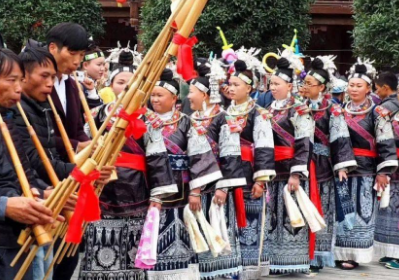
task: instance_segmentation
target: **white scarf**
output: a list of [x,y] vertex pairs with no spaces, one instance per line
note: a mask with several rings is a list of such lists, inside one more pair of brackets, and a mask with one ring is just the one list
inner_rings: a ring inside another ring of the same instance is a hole
[[200,231],[198,224],[194,215],[190,209],[188,204],[184,209],[183,216],[185,225],[187,230],[189,234],[190,240],[193,250],[197,253],[201,253],[209,251],[209,248],[205,240]]
[[377,194],[377,195],[380,199],[380,209],[383,209],[388,207],[390,203],[390,184],[387,184],[387,185],[384,191],[382,191],[378,192],[377,183],[376,185],[375,183],[374,188],[378,193]]
[[[326,224],[323,218],[319,213],[317,209],[310,199],[301,186],[299,186],[297,191],[294,191],[300,208],[310,228],[313,233],[317,232],[326,227]],[[300,213],[298,208],[292,198],[290,193],[288,191],[288,185],[286,185],[284,189],[284,197],[286,204],[287,211],[290,217],[292,227],[300,227],[301,224],[304,225],[304,222],[301,214]]]
[[224,206],[220,206],[213,202],[214,198],[213,197],[212,202],[209,211],[210,223],[217,236],[221,236],[223,240],[226,244],[221,254],[226,255],[231,254],[231,247],[229,241],[229,236],[227,230],[227,223],[225,217]]
[[[210,249],[213,256],[216,257],[222,252],[226,245],[226,243],[215,231],[207,221],[202,210],[194,213],[189,209],[189,204],[184,209],[183,215],[186,227],[189,233],[190,239],[193,249],[196,253],[200,253],[208,251]],[[206,239],[206,242],[200,231],[197,220],[201,226],[201,227]]]

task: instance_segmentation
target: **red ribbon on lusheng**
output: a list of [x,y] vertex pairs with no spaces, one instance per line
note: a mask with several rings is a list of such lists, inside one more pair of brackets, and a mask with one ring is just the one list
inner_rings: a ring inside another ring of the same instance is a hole
[[198,44],[198,40],[195,36],[190,38],[184,37],[180,34],[176,32],[173,38],[173,43],[179,46],[178,52],[177,63],[177,71],[183,78],[183,79],[187,81],[192,79],[197,76],[194,70],[194,65],[193,54],[192,49],[197,42]]
[[[320,215],[323,217],[323,213],[321,200],[320,195],[318,188],[318,183],[316,175],[316,166],[313,160],[311,160],[310,167],[310,199],[312,202],[316,207]],[[315,258],[316,234],[316,233],[311,232],[310,228],[309,231],[309,255],[311,261]]]
[[128,139],[131,136],[136,140],[140,138],[147,132],[147,128],[143,120],[139,119],[138,119],[140,115],[145,114],[147,110],[144,106],[130,115],[123,109],[119,112],[118,117],[130,123],[128,125],[126,128],[125,135]]
[[80,183],[80,189],[78,194],[78,198],[75,210],[70,222],[66,238],[66,242],[77,244],[81,243],[82,233],[82,228],[83,222],[91,222],[95,221],[100,220],[100,215],[101,213],[99,205],[99,199],[95,192],[92,182],[96,180],[100,177],[100,173],[97,169],[86,175],[77,167],[75,167],[71,174],[71,175],[76,181]]

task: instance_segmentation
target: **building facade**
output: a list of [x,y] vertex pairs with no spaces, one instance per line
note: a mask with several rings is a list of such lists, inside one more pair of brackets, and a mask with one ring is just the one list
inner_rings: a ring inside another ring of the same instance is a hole
[[[350,32],[353,28],[354,22],[352,18],[353,12],[352,5],[354,0],[317,0],[311,8],[312,22],[310,29],[312,36],[306,54],[313,56],[331,54],[337,55],[336,63],[342,75],[345,73],[353,62],[352,47],[352,40]],[[100,0],[104,10],[104,16],[107,23],[106,27],[106,37],[99,44],[106,49],[115,47],[118,39],[124,47],[130,39],[132,48],[137,42],[137,35],[139,31],[139,20],[140,8],[146,0],[128,0],[120,7],[117,6],[116,0]]]

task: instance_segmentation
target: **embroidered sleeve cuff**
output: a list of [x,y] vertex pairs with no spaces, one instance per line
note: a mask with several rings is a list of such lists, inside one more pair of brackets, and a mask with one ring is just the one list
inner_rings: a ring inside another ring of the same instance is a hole
[[233,178],[231,179],[223,179],[218,181],[216,185],[216,189],[229,188],[234,187],[238,187],[247,185],[247,183],[246,178]]
[[172,184],[172,185],[157,187],[151,190],[151,196],[159,196],[160,198],[164,198],[178,192],[178,188],[176,184]]
[[210,183],[220,179],[223,178],[221,171],[218,171],[211,173],[201,177],[199,177],[189,182],[190,190],[191,190],[204,186]]
[[276,175],[276,174],[275,170],[260,170],[256,172],[255,172],[253,176],[253,180],[255,181],[259,179],[261,178],[259,177],[269,176],[271,182],[271,180],[273,180]]
[[343,169],[347,169],[348,173],[352,171],[357,167],[357,163],[356,160],[351,160],[349,161],[341,162],[334,165],[334,171],[337,172]]
[[377,168],[377,172],[378,172],[384,168],[389,167],[394,167],[396,169],[397,166],[398,168],[398,161],[396,160],[388,160],[383,162],[379,164],[378,164]]
[[303,176],[307,178],[308,176],[309,178],[309,173],[307,167],[307,165],[295,165],[297,166],[292,166],[290,171],[291,175],[293,173],[299,173],[303,175]]
[[6,197],[0,197],[0,221],[4,221],[5,219],[6,210],[8,198]]

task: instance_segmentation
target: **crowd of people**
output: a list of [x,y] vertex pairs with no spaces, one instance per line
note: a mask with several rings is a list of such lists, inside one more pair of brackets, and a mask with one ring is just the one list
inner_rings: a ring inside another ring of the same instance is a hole
[[[399,269],[399,177],[398,173],[399,121],[398,78],[391,72],[378,73],[369,60],[359,60],[352,66],[346,79],[339,78],[333,56],[318,56],[304,69],[303,55],[288,46],[278,57],[273,73],[268,74],[254,49],[225,50],[221,58],[194,58],[195,77],[187,81],[180,78],[174,64],[170,63],[154,86],[144,110],[140,112],[147,129],[143,136],[127,138],[114,166],[103,166],[97,183],[106,185],[100,196],[101,220],[88,224],[80,250],[83,256],[78,279],[96,280],[107,279],[163,280],[170,279],[257,279],[268,276],[295,273],[322,273],[322,267],[335,267],[345,270],[352,270],[378,256],[381,264],[390,269]],[[82,25],[62,22],[48,32],[45,44],[30,40],[19,55],[0,47],[0,110],[10,132],[36,200],[23,197],[11,157],[0,133],[0,280],[14,279],[23,262],[22,258],[14,267],[9,266],[20,249],[17,240],[23,225],[56,223],[51,211],[41,203],[52,194],[53,188],[51,180],[27,129],[24,117],[15,106],[19,102],[37,135],[59,179],[67,178],[76,166],[70,160],[55,116],[59,116],[75,152],[79,153],[90,145],[92,137],[90,128],[79,98],[79,86],[83,91],[97,127],[106,126],[109,131],[116,118],[105,124],[117,100],[122,97],[142,60],[142,53],[119,46],[107,55],[93,43]],[[45,257],[48,250],[57,250],[58,242],[53,247],[41,247],[24,279],[43,280],[53,257]],[[47,279],[71,279],[79,260],[77,255],[64,258]],[[64,210],[74,210],[77,198],[71,195]],[[48,95],[53,99],[55,112],[48,102]],[[114,170],[118,177],[111,180]]]

